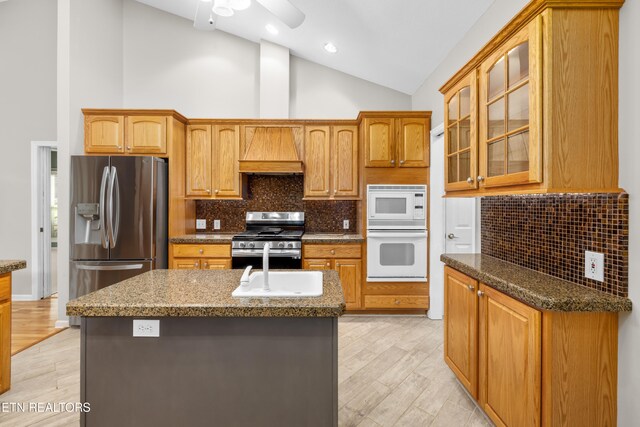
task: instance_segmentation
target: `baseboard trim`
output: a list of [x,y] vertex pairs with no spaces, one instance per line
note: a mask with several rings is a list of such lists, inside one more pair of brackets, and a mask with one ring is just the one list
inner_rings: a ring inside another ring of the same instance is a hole
[[28,294],[15,294],[11,296],[12,301],[35,301],[38,299],[33,296],[34,295]]
[[56,328],[68,328],[69,326],[69,321],[67,320],[57,320],[54,326]]

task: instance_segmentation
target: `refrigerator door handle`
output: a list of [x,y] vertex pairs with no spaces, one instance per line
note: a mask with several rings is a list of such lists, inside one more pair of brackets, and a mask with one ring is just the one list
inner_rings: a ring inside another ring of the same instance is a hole
[[[108,231],[111,248],[115,248],[117,242],[120,217],[120,201],[119,184],[117,176],[117,169],[112,165],[110,175],[109,198],[108,204],[109,206],[109,226]],[[115,215],[115,221],[113,220]],[[114,203],[116,207],[114,208]]]
[[107,233],[106,206],[106,198],[107,186],[109,175],[109,167],[105,166],[103,170],[102,178],[100,188],[100,198],[99,202],[100,206],[100,232],[102,247],[106,249],[109,247],[109,243]]
[[79,270],[102,271],[127,270],[138,270],[143,268],[143,264],[137,264],[115,265],[84,265],[80,264],[75,267]]

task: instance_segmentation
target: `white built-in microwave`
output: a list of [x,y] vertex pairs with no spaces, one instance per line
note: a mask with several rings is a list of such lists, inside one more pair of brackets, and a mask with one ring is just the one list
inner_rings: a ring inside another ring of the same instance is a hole
[[427,205],[426,196],[427,185],[367,185],[367,229],[372,230],[397,229],[416,230],[426,230],[426,209]]

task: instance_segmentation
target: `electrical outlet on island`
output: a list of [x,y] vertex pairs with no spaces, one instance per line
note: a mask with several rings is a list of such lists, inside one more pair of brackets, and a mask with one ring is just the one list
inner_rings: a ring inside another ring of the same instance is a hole
[[196,229],[199,230],[206,230],[206,219],[196,219]]
[[585,251],[585,277],[601,282],[604,282],[604,254],[590,251]]
[[221,226],[220,220],[219,219],[215,219],[217,220],[214,220],[214,230],[220,230]]
[[343,220],[343,229],[348,230],[349,228],[350,223],[348,219],[344,219],[346,220]]

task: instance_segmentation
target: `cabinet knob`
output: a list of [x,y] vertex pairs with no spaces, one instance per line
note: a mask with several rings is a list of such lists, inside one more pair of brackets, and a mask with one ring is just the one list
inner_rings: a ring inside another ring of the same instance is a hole
[[219,190],[216,189],[215,192],[217,195],[219,192]]
[[405,163],[404,159],[403,161],[402,159],[400,162],[401,165]]
[[399,300],[395,300],[395,304],[398,305],[400,304],[400,301]]
[[483,182],[485,178],[483,176],[479,175],[477,178],[478,183],[479,182]]
[[466,181],[467,181],[467,183],[471,185],[472,183],[473,185],[474,179],[472,177],[468,177]]
[[211,193],[211,190],[209,189],[206,190],[207,193]]
[[194,265],[194,267],[198,267],[198,262],[195,262]]
[[131,151],[131,146],[127,146],[127,150]]
[[203,248],[199,249],[199,253],[202,254],[203,254],[203,249],[201,249]]
[[328,195],[329,191],[330,190],[325,190],[325,194],[326,192]]
[[327,261],[326,266],[329,267],[330,265],[329,261],[328,263]]
[[208,267],[208,263],[206,261],[204,264],[204,267]]
[[118,150],[121,150],[122,148],[121,144],[120,146],[119,144],[117,147]]
[[471,285],[467,285],[469,291],[473,291],[476,289]]
[[392,164],[395,164],[395,160],[390,160],[391,165]]
[[335,255],[335,250],[332,249],[331,252],[332,255]]
[[482,297],[486,294],[483,291],[479,290],[478,289],[477,294],[480,297]]

